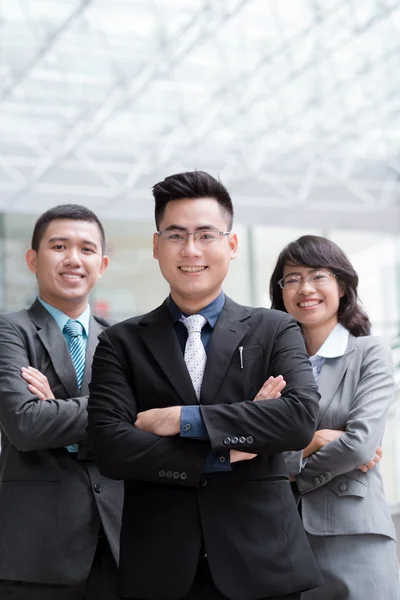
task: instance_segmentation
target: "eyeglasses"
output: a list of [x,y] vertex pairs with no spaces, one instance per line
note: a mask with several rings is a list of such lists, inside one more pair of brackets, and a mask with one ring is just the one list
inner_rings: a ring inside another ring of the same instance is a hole
[[288,275],[278,281],[278,285],[283,289],[297,289],[305,282],[309,283],[313,287],[317,289],[321,288],[325,286],[329,283],[331,277],[336,277],[335,273],[330,273],[326,271],[317,271],[306,277],[304,277],[295,274],[293,275]]
[[201,246],[205,246],[217,241],[221,240],[223,236],[228,236],[231,232],[223,232],[216,230],[200,230],[193,232],[172,229],[170,230],[158,231],[157,233],[163,242],[171,244],[184,245],[189,240],[189,236],[193,235],[194,242]]

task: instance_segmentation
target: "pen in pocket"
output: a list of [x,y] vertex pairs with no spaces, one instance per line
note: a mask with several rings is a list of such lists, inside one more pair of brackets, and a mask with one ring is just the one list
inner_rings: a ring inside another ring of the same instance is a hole
[[243,369],[243,347],[241,346],[238,347],[240,358],[240,368]]

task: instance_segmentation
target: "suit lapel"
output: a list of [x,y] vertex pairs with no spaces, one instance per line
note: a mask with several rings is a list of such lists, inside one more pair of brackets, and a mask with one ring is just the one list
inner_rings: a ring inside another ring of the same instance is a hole
[[345,353],[343,356],[325,360],[318,382],[318,386],[321,397],[319,408],[319,421],[320,423],[330,405],[344,377],[352,358],[352,353],[354,350],[354,339],[349,335],[349,342]]
[[223,310],[222,310],[212,334],[210,344],[207,355],[207,361],[201,389],[200,404],[212,404],[229,366],[233,355],[241,341],[249,329],[249,324],[245,322],[251,316],[248,310],[242,306],[237,304],[227,297]]
[[142,326],[141,337],[165,375],[181,399],[182,403],[192,405],[197,403],[197,399],[195,393],[183,356],[171,319],[167,306],[166,300],[159,308],[145,316],[140,322]]
[[97,322],[95,318],[91,314],[90,321],[89,330],[89,334],[87,342],[86,355],[85,368],[82,381],[81,388],[81,395],[89,395],[89,385],[91,378],[92,363],[95,350],[98,343],[98,337],[103,330],[103,327]]
[[69,350],[63,335],[54,319],[37,299],[32,306],[28,310],[28,314],[37,327],[37,334],[48,354],[56,373],[67,392],[69,397],[74,397],[79,396],[79,392],[75,369],[70,356]]

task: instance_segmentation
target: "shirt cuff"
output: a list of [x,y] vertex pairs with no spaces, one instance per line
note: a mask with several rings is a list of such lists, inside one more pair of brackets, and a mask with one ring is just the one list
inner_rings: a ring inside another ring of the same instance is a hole
[[224,472],[232,471],[232,467],[230,461],[230,452],[228,449],[227,451],[217,452],[210,451],[207,456],[204,464],[203,473]]
[[181,406],[180,431],[180,435],[182,438],[186,438],[202,440],[209,440],[209,436],[200,412],[200,406]]

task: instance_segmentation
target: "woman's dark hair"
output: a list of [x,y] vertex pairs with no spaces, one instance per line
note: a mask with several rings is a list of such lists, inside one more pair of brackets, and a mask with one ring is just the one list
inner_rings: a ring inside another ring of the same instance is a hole
[[342,283],[344,287],[344,294],[340,301],[338,312],[338,321],[356,337],[370,334],[371,324],[367,315],[360,306],[357,292],[358,276],[344,252],[333,242],[327,238],[310,235],[305,235],[287,245],[281,252],[270,280],[270,296],[273,308],[287,312],[284,305],[282,291],[278,283],[283,276],[283,272],[285,264],[292,264],[316,269],[321,268],[329,269],[335,274],[339,285]]
[[232,227],[234,214],[232,202],[229,193],[222,183],[204,171],[195,171],[176,174],[167,177],[161,182],[154,185],[153,190],[153,194],[155,201],[155,223],[158,230],[168,202],[176,200],[185,199],[213,198],[217,201],[221,209],[225,213],[229,232]]

